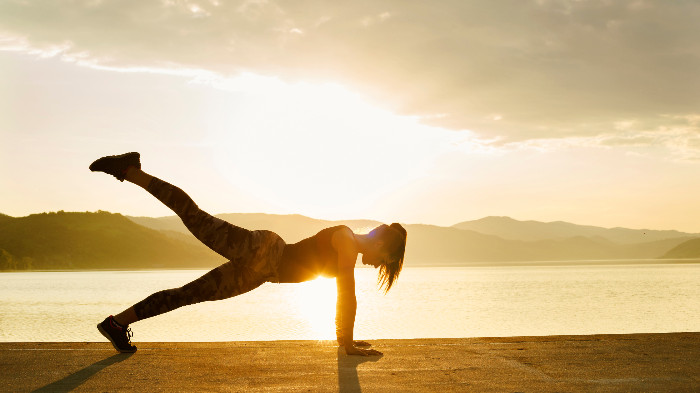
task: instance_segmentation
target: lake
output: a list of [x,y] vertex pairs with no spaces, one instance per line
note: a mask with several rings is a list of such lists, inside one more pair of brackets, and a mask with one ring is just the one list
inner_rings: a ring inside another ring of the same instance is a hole
[[[356,339],[545,335],[700,331],[700,264],[629,264],[625,265],[471,267],[406,267],[392,290],[386,296],[376,289],[376,270],[363,268],[356,270],[358,308],[355,329]],[[200,276],[204,270],[160,270],[148,271],[13,272],[0,274],[0,341],[106,341],[94,328],[105,316],[116,313],[158,290],[180,286]],[[318,279],[304,284],[267,284],[247,294],[221,301],[201,303],[133,324],[134,342],[169,341],[334,340],[335,279]]]

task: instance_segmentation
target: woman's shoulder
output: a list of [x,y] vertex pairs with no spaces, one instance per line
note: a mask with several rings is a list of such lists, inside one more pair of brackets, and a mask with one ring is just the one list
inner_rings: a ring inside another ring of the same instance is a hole
[[332,246],[338,251],[343,250],[346,252],[351,252],[355,251],[356,245],[355,240],[354,233],[351,228],[345,225],[340,225],[327,229],[332,230],[331,241]]
[[351,228],[346,225],[336,225],[338,226],[331,227],[332,230],[333,228],[336,232],[341,231],[347,234],[354,234],[354,233]]
[[346,225],[336,225],[338,226],[328,227],[323,229],[316,234],[316,236],[327,235],[335,238],[337,235],[344,236],[354,236],[354,231]]

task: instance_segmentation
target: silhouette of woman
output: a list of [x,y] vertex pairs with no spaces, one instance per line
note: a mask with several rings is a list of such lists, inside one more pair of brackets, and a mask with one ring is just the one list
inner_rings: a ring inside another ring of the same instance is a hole
[[324,229],[313,236],[293,244],[287,244],[274,232],[263,230],[249,231],[212,216],[201,210],[187,194],[180,189],[141,170],[140,154],[133,152],[120,155],[103,157],[90,164],[90,170],[104,172],[142,187],[175,212],[194,236],[211,249],[229,260],[225,263],[182,287],[164,290],[153,294],[116,315],[108,317],[96,327],[119,352],[134,352],[138,349],[130,341],[132,334],[129,325],[137,321],[155,316],[186,305],[229,298],[252,290],[266,282],[295,283],[307,281],[320,275],[337,278],[336,332],[338,344],[343,347],[348,355],[382,355],[377,350],[357,348],[370,345],[361,341],[353,341],[353,331],[357,305],[355,294],[354,268],[358,253],[362,253],[362,263],[379,269],[379,285],[387,291],[392,287],[402,269],[407,235],[406,231],[400,224],[380,225],[368,234],[354,234],[350,228],[342,225]]

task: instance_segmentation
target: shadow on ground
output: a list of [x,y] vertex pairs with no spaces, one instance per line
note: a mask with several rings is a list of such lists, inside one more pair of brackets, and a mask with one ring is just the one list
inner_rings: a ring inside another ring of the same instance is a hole
[[69,375],[62,379],[35,390],[32,392],[69,392],[76,388],[100,371],[109,366],[127,359],[134,354],[130,353],[119,353],[92,364],[74,373]]
[[350,356],[346,355],[343,347],[338,347],[337,359],[338,367],[338,384],[340,393],[354,393],[362,391],[357,370],[358,365],[365,362],[376,362],[384,356]]

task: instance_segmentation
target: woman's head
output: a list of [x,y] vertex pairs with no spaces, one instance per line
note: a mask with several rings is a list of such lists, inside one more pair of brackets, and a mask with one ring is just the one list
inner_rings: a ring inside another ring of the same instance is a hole
[[380,288],[384,288],[385,292],[389,290],[397,278],[403,266],[407,235],[406,231],[399,223],[393,223],[390,225],[381,225],[371,231],[368,235],[378,246],[379,251],[377,255],[382,260],[376,265],[379,269],[378,281]]

